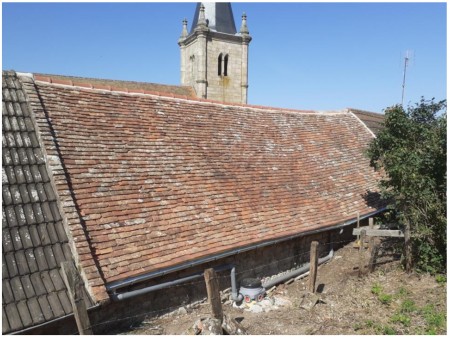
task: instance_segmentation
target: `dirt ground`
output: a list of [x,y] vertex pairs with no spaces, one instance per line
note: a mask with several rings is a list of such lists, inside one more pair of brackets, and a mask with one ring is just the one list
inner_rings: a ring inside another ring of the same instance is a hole
[[[446,280],[444,276],[433,276],[414,273],[408,275],[402,270],[398,256],[393,248],[392,241],[381,242],[374,272],[359,276],[359,261],[358,250],[353,242],[336,251],[331,261],[319,267],[317,278],[317,295],[319,300],[310,310],[301,307],[308,283],[308,276],[287,284],[281,284],[268,294],[268,298],[281,298],[287,300],[284,305],[271,308],[268,312],[253,313],[247,307],[243,309],[234,307],[227,301],[223,306],[224,313],[236,319],[250,335],[285,335],[316,334],[320,335],[349,334],[446,334]],[[207,301],[192,308],[184,309],[156,318],[146,320],[124,334],[176,335],[184,334],[197,320],[211,316],[209,305]]]

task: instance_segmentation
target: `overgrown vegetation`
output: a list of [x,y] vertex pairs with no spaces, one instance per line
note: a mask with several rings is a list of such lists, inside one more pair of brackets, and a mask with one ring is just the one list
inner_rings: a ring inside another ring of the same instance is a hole
[[406,111],[400,104],[385,110],[385,119],[384,128],[377,136],[369,146],[368,153],[373,167],[384,172],[384,177],[380,183],[381,195],[389,201],[390,217],[400,225],[405,231],[405,262],[406,268],[409,272],[413,264],[419,270],[434,274],[446,271],[446,153],[446,101],[435,102],[422,99],[416,106],[409,106]]
[[[438,308],[435,304],[429,303],[422,307],[417,305],[410,297],[411,293],[406,288],[402,287],[396,292],[391,294],[383,292],[383,288],[379,283],[375,283],[371,289],[371,293],[376,296],[378,301],[385,305],[390,304],[389,311],[393,311],[389,313],[389,323],[373,320],[367,320],[361,323],[356,323],[353,328],[357,332],[365,334],[373,333],[387,335],[402,334],[433,335],[445,333],[446,323],[446,313]],[[387,304],[386,299],[390,299]]]

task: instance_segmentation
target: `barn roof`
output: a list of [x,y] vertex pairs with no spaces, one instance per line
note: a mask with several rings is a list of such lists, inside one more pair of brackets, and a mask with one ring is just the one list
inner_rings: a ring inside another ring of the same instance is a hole
[[[2,259],[2,333],[11,333],[71,314],[72,310],[66,288],[61,278],[60,265],[61,261],[73,261],[56,196],[45,161],[44,150],[39,142],[39,138],[27,100],[21,83],[14,72],[3,72],[2,81],[3,104],[2,111]],[[93,304],[86,294],[87,307]]]
[[376,113],[358,109],[350,108],[348,108],[348,111],[355,114],[376,136],[383,127],[384,123],[384,114]]
[[376,195],[378,176],[369,166],[363,150],[374,135],[352,114],[347,112],[292,111],[274,108],[224,104],[178,97],[168,97],[137,89],[133,92],[57,81],[38,76],[25,84],[48,155],[48,160],[75,244],[79,260],[97,300],[105,297],[104,285],[230,250],[316,229],[321,229],[355,218],[356,213],[367,214],[381,207]]

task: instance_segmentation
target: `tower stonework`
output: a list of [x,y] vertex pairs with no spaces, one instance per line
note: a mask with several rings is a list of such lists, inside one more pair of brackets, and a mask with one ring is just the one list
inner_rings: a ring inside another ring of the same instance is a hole
[[198,97],[226,102],[241,103],[247,103],[248,81],[248,47],[251,40],[247,26],[245,12],[242,16],[241,30],[237,33],[230,3],[198,3],[190,32],[188,34],[186,18],[183,22],[182,33],[178,41],[181,54],[181,85],[192,85]]

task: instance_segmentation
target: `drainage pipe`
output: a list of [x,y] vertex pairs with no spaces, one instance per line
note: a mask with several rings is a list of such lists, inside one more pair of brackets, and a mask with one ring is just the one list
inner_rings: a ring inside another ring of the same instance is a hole
[[238,293],[236,285],[236,279],[235,266],[233,266],[230,273],[231,285],[232,290],[231,297],[233,301],[237,302],[241,302],[243,299],[243,295],[239,293]]
[[[115,292],[110,295],[114,301],[119,301],[127,299],[141,295],[151,292],[178,285],[182,283],[191,281],[200,278],[204,276],[204,272],[199,272],[192,275],[174,280],[143,288],[137,290],[120,293]],[[233,287],[234,284],[234,289],[236,293],[235,266],[230,264],[222,265],[213,269],[217,272],[219,272],[230,269],[232,270],[231,277],[231,282]]]
[[[262,285],[266,290],[271,288],[273,286],[302,274],[308,271],[310,267],[310,263],[305,264],[299,268],[289,272],[289,273],[280,276],[273,279],[269,280]],[[318,263],[319,264],[326,262],[332,258],[334,253],[332,247],[328,255],[322,258],[319,258]]]

